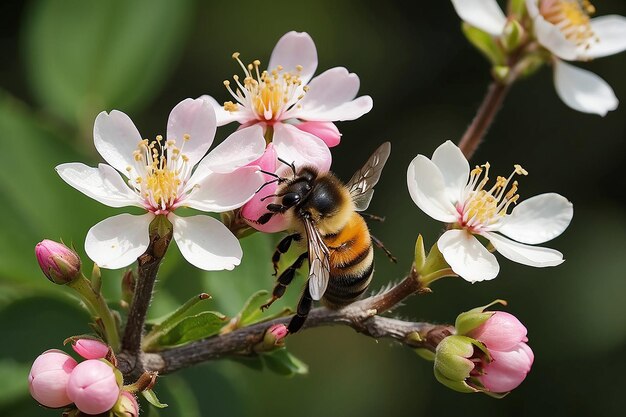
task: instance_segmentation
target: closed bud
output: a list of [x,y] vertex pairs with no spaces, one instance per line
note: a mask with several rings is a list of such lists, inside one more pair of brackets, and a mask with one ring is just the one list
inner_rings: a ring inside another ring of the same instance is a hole
[[46,239],[37,244],[35,248],[35,253],[39,264],[43,272],[48,279],[54,283],[63,285],[72,281],[80,274],[81,263],[80,259],[76,253],[65,245]]
[[76,353],[86,359],[98,359],[105,358],[109,352],[110,347],[101,341],[94,339],[82,338],[72,342],[72,347]]
[[139,406],[135,395],[129,392],[125,391],[121,391],[119,398],[113,409],[115,416],[120,417],[139,417]]
[[34,362],[31,368],[28,378],[29,390],[32,397],[41,404],[47,407],[54,408],[58,408],[66,406],[72,402],[67,394],[66,389],[70,375],[77,365],[77,362],[70,356],[59,350],[53,349],[42,353]]
[[511,19],[507,21],[500,39],[502,44],[507,51],[513,51],[518,48],[521,42],[522,38],[524,34],[524,30],[520,23],[517,20]]
[[266,341],[271,343],[276,346],[283,345],[284,343],[283,339],[287,336],[288,332],[287,327],[283,324],[278,324],[270,327],[267,331],[265,335]]
[[452,335],[443,339],[436,348],[434,363],[434,370],[435,376],[439,382],[454,390],[461,392],[477,392],[481,390],[477,385],[473,377],[481,373],[481,364],[489,360],[488,355],[481,344],[475,340],[468,337],[456,335]]
[[341,134],[335,124],[331,122],[305,121],[306,122],[299,123],[295,125],[297,128],[313,135],[324,141],[329,148],[336,146],[340,143],[341,138]]
[[118,400],[120,393],[120,387],[116,375],[112,366],[103,360],[91,359],[80,363],[74,369],[71,374],[67,384],[67,395],[80,411],[87,414],[99,414],[111,410]]

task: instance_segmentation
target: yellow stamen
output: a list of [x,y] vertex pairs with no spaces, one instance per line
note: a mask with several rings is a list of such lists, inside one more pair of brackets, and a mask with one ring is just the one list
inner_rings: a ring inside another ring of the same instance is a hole
[[596,10],[589,0],[542,0],[540,3],[540,12],[547,21],[557,26],[566,38],[577,45],[586,49],[590,48],[593,42],[598,42],[599,40],[593,31],[590,22],[590,16],[594,14]]

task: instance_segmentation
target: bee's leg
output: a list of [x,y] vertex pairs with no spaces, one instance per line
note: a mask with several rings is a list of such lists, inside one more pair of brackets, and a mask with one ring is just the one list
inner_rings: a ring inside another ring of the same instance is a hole
[[301,235],[299,233],[295,233],[287,236],[281,240],[278,244],[274,253],[272,257],[272,260],[274,271],[273,275],[276,276],[278,271],[278,263],[282,254],[286,253],[289,249],[293,241],[298,241],[301,239]]
[[286,288],[292,281],[295,276],[296,270],[300,268],[304,262],[308,257],[308,252],[304,252],[306,253],[301,254],[291,266],[281,273],[273,290],[272,294],[272,298],[265,304],[261,306],[261,310],[265,310],[275,301],[283,296],[285,292]]
[[358,213],[363,217],[369,220],[383,222],[385,221],[385,217],[378,216],[373,214],[362,212]]
[[287,329],[289,334],[297,332],[303,325],[312,307],[313,301],[310,294],[309,287],[309,281],[307,280],[304,291],[300,300],[298,304],[297,309],[296,315],[294,315],[288,325]]
[[395,258],[389,250],[384,246],[383,242],[374,236],[370,234],[372,242],[372,243],[378,247],[379,248],[383,250],[391,262],[396,263],[397,263],[397,258]]
[[268,212],[264,214],[256,220],[256,224],[257,223],[262,225],[267,223],[275,214],[281,214],[287,211],[290,207],[285,206],[280,204],[268,204],[267,208]]

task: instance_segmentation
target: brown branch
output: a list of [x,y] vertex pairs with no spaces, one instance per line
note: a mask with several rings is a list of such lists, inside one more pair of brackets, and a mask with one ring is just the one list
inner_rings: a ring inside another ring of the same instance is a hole
[[[453,331],[452,326],[417,322],[411,322],[379,316],[378,315],[395,307],[402,301],[413,294],[430,291],[419,284],[417,273],[413,270],[410,275],[387,291],[356,302],[340,310],[334,310],[321,307],[311,311],[303,327],[305,329],[330,325],[346,325],[365,335],[375,338],[390,338],[414,348],[420,347],[434,350],[441,339]],[[271,326],[277,324],[287,324],[291,318],[287,317],[249,326],[183,346],[156,353],[143,353],[141,357],[127,358],[128,352],[121,353],[120,369],[124,374],[132,378],[144,371],[156,371],[160,374],[169,373],[195,364],[228,356],[246,356],[255,355],[253,347],[261,342],[266,331]],[[141,366],[129,367],[130,359],[134,362],[140,359]]]

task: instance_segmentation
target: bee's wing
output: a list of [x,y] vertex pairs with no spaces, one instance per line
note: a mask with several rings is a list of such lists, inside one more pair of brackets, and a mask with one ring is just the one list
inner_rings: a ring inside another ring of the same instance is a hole
[[330,272],[330,266],[329,251],[318,231],[310,219],[303,218],[307,235],[309,266],[309,290],[313,300],[320,300],[324,294],[328,284]]
[[346,185],[349,191],[357,211],[363,211],[367,209],[372,198],[374,192],[373,188],[379,180],[382,170],[390,154],[391,148],[390,142],[384,142],[370,157],[363,167],[355,173]]

